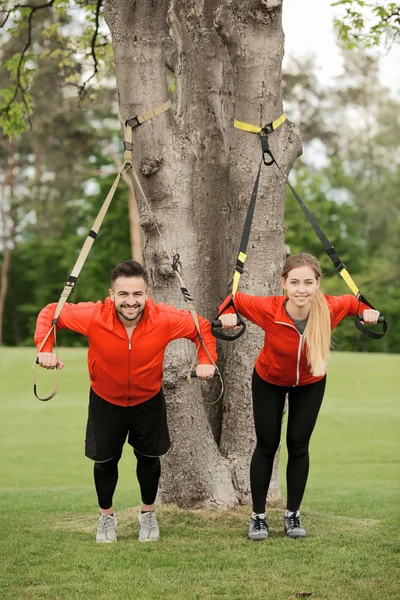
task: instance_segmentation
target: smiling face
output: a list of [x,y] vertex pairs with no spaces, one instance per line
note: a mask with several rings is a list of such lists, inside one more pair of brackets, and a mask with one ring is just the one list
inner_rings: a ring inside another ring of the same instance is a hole
[[127,327],[135,325],[140,321],[149,293],[149,289],[146,283],[142,277],[118,277],[113,283],[112,287],[109,291],[110,296],[114,302],[118,318]]
[[290,314],[295,313],[308,314],[312,300],[320,284],[320,278],[317,279],[314,270],[308,266],[300,266],[289,271],[286,278],[282,277],[281,280],[282,285],[287,294],[288,299],[287,304],[287,309]]

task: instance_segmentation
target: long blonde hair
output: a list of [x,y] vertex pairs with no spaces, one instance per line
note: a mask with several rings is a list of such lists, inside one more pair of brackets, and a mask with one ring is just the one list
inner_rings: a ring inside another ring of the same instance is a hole
[[[316,291],[310,306],[310,310],[308,320],[303,336],[307,347],[307,359],[311,372],[312,376],[319,376],[324,375],[329,357],[329,352],[331,344],[331,321],[328,305],[319,287]],[[290,271],[296,268],[306,266],[310,267],[313,271],[317,280],[322,280],[322,272],[318,261],[314,256],[304,253],[300,253],[288,257],[286,260],[282,270],[282,277],[286,280]]]

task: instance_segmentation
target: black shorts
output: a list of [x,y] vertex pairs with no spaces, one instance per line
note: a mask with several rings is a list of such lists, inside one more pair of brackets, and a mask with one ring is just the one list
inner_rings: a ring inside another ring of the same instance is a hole
[[156,457],[164,455],[171,447],[167,422],[165,398],[162,390],[152,398],[138,405],[125,407],[112,404],[99,397],[91,388],[90,393],[85,445],[85,455],[92,460],[98,462],[105,462],[120,454],[128,434],[128,443],[138,452],[143,455]]

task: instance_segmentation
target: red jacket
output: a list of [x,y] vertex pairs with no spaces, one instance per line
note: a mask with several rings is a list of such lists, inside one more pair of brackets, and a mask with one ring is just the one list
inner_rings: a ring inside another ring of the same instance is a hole
[[[156,395],[161,388],[163,377],[163,358],[167,346],[173,339],[188,338],[194,343],[198,343],[198,334],[191,313],[162,303],[157,304],[151,299],[147,299],[141,319],[134,331],[130,342],[125,327],[117,317],[114,304],[109,297],[103,302],[84,302],[76,304],[65,303],[57,322],[57,329],[69,329],[87,336],[89,344],[88,355],[88,366],[91,385],[96,394],[110,403],[122,406],[130,406],[142,403]],[[34,339],[38,348],[50,329],[55,310],[56,304],[49,304],[39,314]],[[217,359],[215,338],[211,335],[210,322],[199,316],[200,328],[203,339],[214,361]],[[204,348],[200,345],[198,359],[200,364],[212,364]],[[55,337],[51,335],[41,351],[51,353]]]
[[[246,318],[263,329],[265,333],[263,346],[255,362],[255,368],[259,376],[270,383],[281,386],[290,386],[305,385],[320,380],[323,376],[315,377],[311,374],[306,355],[306,346],[303,342],[303,338],[286,312],[284,305],[287,297],[281,296],[253,296],[238,292],[234,296],[235,305],[238,312]],[[348,315],[356,316],[359,306],[358,299],[354,295],[332,296],[325,296],[331,315],[331,328],[336,327],[341,320]],[[369,307],[361,303],[360,312]],[[233,308],[228,308],[225,313],[234,313]],[[227,300],[231,299],[231,295],[220,307],[220,313]]]

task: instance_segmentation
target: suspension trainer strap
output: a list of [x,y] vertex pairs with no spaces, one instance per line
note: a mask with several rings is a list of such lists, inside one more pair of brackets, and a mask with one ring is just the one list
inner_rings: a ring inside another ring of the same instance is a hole
[[157,116],[168,110],[171,106],[171,101],[169,100],[161,105],[155,108],[150,110],[143,114],[126,120],[125,124],[133,129],[156,116]]
[[263,127],[257,126],[236,120],[234,120],[234,127],[241,130],[257,134],[264,130],[267,133],[271,133],[277,129],[282,123],[286,121],[287,117],[283,112],[279,118]]
[[187,377],[191,386],[192,384],[191,372],[195,363],[200,345],[203,347],[209,359],[213,365],[220,380],[221,388],[218,399],[211,403],[205,403],[200,400],[194,392],[193,393],[198,401],[202,404],[215,404],[222,397],[224,390],[223,378],[208,349],[202,338],[198,316],[194,306],[193,299],[190,294],[186,285],[180,272],[181,267],[180,256],[179,254],[172,255],[158,225],[157,221],[153,212],[149,201],[144,191],[134,166],[132,164],[132,174],[137,186],[151,216],[165,252],[170,260],[172,268],[179,282],[181,292],[191,314],[197,330],[199,339],[199,343],[189,371]]
[[[340,259],[334,248],[301,198],[289,181],[286,175],[282,169],[278,164],[272,154],[270,153],[274,163],[282,174],[288,186],[302,210],[322,244],[327,254],[333,263],[337,272],[344,280],[353,293],[357,298],[359,302],[363,302],[372,309],[376,310],[374,306],[364,297],[348,271],[345,265]],[[355,323],[356,327],[364,334],[369,337],[376,339],[382,338],[385,334],[387,330],[387,323],[383,317],[379,318],[383,328],[382,333],[375,332],[369,329],[362,324],[360,318],[359,311],[357,311]]]
[[[326,252],[333,263],[337,271],[357,298],[360,304],[362,302],[371,308],[376,310],[372,305],[362,294],[352,278],[343,262],[340,259],[334,248],[301,198],[290,183],[286,175],[277,162],[269,147],[268,135],[277,129],[287,118],[284,113],[278,119],[263,127],[260,127],[234,120],[234,126],[239,129],[252,133],[257,134],[261,141],[262,157],[262,161],[267,166],[275,165],[283,176],[288,186],[322,244]],[[358,329],[367,336],[375,339],[379,339],[383,337],[387,330],[387,324],[382,314],[377,320],[383,324],[383,329],[382,333],[377,333],[372,331],[363,325],[360,318],[363,315],[357,314],[355,324]],[[231,300],[233,307],[233,295]]]
[[[274,163],[284,178],[288,186],[309,222],[322,244],[327,254],[333,263],[337,272],[344,280],[353,293],[359,301],[364,303],[371,308],[376,310],[370,302],[364,297],[349,273],[344,263],[342,262],[333,246],[320,227],[312,214],[307,207],[304,202],[289,181],[287,176],[277,162],[267,144],[267,151],[271,161],[269,164]],[[379,317],[379,322],[383,323],[383,330],[381,334],[370,330],[361,323],[359,310],[356,317],[355,325],[361,332],[367,336],[375,339],[379,339],[383,337],[387,330],[387,324],[383,316]]]
[[[238,288],[240,278],[244,270],[244,264],[247,257],[247,250],[254,214],[259,185],[262,164],[271,165],[272,161],[265,159],[270,150],[264,141],[268,139],[266,135],[260,138],[262,150],[262,155],[247,212],[240,243],[238,256],[236,262],[233,278],[231,297],[229,301],[213,322],[212,332],[215,337],[228,341],[233,341],[239,338],[245,332],[246,326],[245,322],[241,320],[234,303],[234,297]],[[278,119],[264,126],[263,128],[246,123],[234,120],[234,127],[243,131],[259,134],[266,131],[273,132],[286,120],[286,115],[282,114]],[[231,306],[237,315],[239,329],[236,334],[227,334],[220,331],[221,323],[219,317]]]
[[[38,355],[53,331],[54,334],[54,342],[55,352],[58,361],[58,354],[56,340],[56,328],[58,319],[63,307],[74,288],[77,280],[99,231],[115,193],[122,175],[127,172],[132,168],[132,127],[127,120],[123,126],[124,131],[123,135],[124,161],[105,200],[104,201],[80,252],[72,271],[64,287],[56,307],[51,328],[40,345],[37,353]],[[166,111],[171,105],[169,101],[151,110],[146,113],[135,118],[138,122],[136,126]],[[39,400],[44,401],[49,400],[55,396],[57,392],[59,384],[59,374],[57,368],[56,381],[56,385],[51,395],[45,398],[38,397],[37,391],[35,367],[38,362],[37,355],[32,367],[34,384],[34,394]]]

